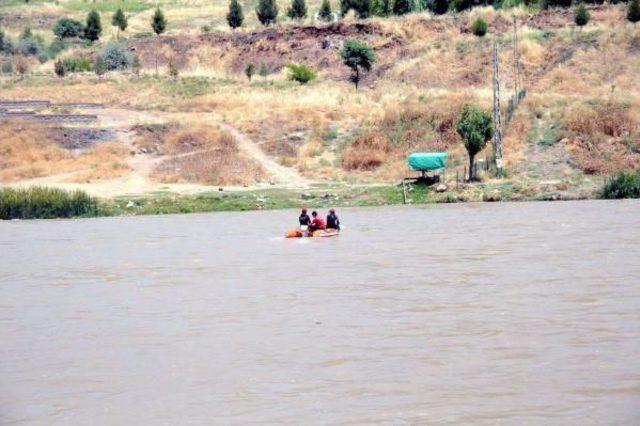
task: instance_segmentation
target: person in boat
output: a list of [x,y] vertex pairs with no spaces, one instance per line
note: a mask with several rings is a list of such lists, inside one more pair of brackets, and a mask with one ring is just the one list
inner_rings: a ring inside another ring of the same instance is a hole
[[307,209],[305,208],[303,208],[299,217],[299,222],[300,226],[307,226],[307,227],[311,225],[311,219],[307,213]]
[[329,229],[340,230],[340,222],[338,217],[336,214],[334,209],[330,209],[326,219],[326,229]]
[[314,231],[319,230],[325,230],[326,228],[326,224],[324,220],[320,217],[316,211],[312,211],[312,219],[311,224],[309,227],[309,232],[313,233]]

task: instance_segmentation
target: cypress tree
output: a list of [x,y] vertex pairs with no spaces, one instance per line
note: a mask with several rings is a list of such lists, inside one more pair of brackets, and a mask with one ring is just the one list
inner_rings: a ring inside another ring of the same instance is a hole
[[412,1],[410,0],[395,0],[393,7],[393,13],[396,15],[404,15],[410,13],[413,9]]
[[117,27],[118,29],[118,33],[117,38],[119,38],[119,32],[121,31],[125,31],[128,25],[128,22],[126,17],[122,9],[120,7],[114,14],[112,18],[112,25]]
[[275,0],[259,0],[259,2],[256,11],[257,16],[260,22],[265,26],[267,26],[275,22],[278,14],[278,7]]
[[102,32],[102,28],[101,24],[100,15],[93,9],[87,16],[85,29],[84,30],[84,38],[93,42],[99,39]]
[[152,19],[151,25],[153,30],[156,35],[159,35],[165,32],[167,24],[167,22],[161,9],[158,7],[155,12]]
[[244,20],[244,16],[243,12],[242,7],[237,0],[231,0],[229,7],[229,11],[227,15],[227,21],[229,26],[233,29],[237,28],[242,26]]
[[640,4],[639,0],[632,0],[629,4],[627,15],[627,19],[634,24],[640,21]]
[[377,16],[386,17],[391,14],[391,0],[374,0],[372,4],[372,14]]
[[327,22],[331,22],[333,19],[333,14],[331,9],[331,5],[329,0],[323,0],[323,1],[319,10],[318,15],[320,20]]
[[449,5],[449,1],[447,0],[433,0],[433,2],[430,2],[429,5],[430,10],[435,14],[440,15],[447,13]]
[[307,9],[306,5],[305,0],[292,0],[292,3],[290,7],[287,12],[287,15],[292,19],[301,19],[306,18],[307,14]]

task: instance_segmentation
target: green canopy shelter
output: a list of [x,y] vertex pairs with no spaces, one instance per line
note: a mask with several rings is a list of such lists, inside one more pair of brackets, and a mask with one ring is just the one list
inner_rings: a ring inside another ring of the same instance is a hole
[[414,170],[424,172],[442,170],[446,168],[446,162],[450,154],[446,152],[442,152],[440,153],[414,153],[409,155],[408,160],[408,165]]

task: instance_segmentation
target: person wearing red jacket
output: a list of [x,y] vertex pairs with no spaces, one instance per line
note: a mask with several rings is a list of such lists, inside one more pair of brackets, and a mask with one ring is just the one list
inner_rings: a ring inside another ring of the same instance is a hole
[[326,224],[324,220],[319,216],[318,215],[316,211],[312,211],[312,219],[310,227],[309,225],[309,230],[311,233],[317,230],[325,230],[326,228]]

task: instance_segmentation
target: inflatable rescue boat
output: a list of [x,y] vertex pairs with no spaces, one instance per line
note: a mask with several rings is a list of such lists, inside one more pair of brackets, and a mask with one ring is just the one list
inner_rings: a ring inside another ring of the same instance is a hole
[[288,238],[293,238],[316,237],[330,237],[337,236],[340,234],[339,230],[334,229],[322,230],[318,230],[311,232],[308,231],[306,227],[300,227],[286,232],[285,237]]

